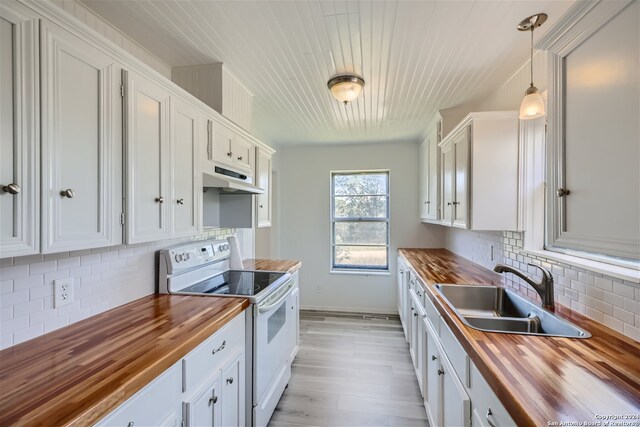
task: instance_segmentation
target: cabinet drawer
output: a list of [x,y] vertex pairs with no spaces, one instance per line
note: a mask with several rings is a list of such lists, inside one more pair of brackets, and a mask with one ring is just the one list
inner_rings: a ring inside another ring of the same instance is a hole
[[446,353],[458,377],[463,384],[468,387],[470,383],[469,377],[470,379],[469,369],[470,361],[468,356],[443,319],[440,319],[440,339],[442,346]]
[[183,360],[183,377],[182,392],[189,392],[199,386],[200,382],[211,377],[215,370],[219,369],[221,364],[229,357],[233,355],[238,348],[243,348],[245,341],[245,313],[243,312],[214,334],[186,356]]
[[178,362],[146,386],[96,425],[101,426],[126,426],[130,425],[141,426],[174,426],[179,418],[180,412],[179,400],[180,396],[181,374]]
[[426,291],[423,294],[423,305],[426,313],[427,319],[431,325],[435,332],[439,334],[439,328],[440,316],[435,306],[430,299]]
[[470,393],[473,407],[474,417],[479,419],[483,425],[495,425],[496,427],[515,426],[516,424],[511,418],[506,410],[476,367],[471,363],[470,370],[471,382]]

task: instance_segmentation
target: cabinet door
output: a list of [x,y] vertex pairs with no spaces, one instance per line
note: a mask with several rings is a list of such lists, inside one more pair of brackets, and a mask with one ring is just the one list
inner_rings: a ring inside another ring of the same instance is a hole
[[213,137],[210,143],[211,145],[210,153],[212,161],[228,166],[234,166],[231,144],[233,137],[233,132],[228,128],[220,123],[214,122],[213,125]]
[[455,149],[452,145],[447,151],[442,151],[442,181],[443,185],[442,204],[442,224],[451,226],[453,222],[453,217],[455,197],[454,191],[455,169]]
[[439,186],[440,150],[438,146],[440,139],[440,123],[438,123],[434,134],[429,138],[428,151],[428,202],[429,200],[426,219],[433,220],[439,220]]
[[121,124],[120,67],[113,59],[90,44],[48,21],[43,21],[41,26],[42,120],[42,249],[44,253],[100,247],[121,243],[122,235],[120,223],[121,201]]
[[430,425],[435,427],[442,425],[442,404],[441,400],[442,388],[442,380],[440,358],[440,353],[436,344],[436,335],[432,328],[427,323],[426,327],[427,349],[427,389],[426,396],[429,421]]
[[431,202],[429,198],[429,187],[430,189],[429,180],[429,138],[423,140],[419,147],[419,176],[420,198],[420,218],[424,220],[429,217],[429,206]]
[[292,350],[290,358],[291,363],[295,358],[299,349],[299,288],[296,288],[291,294],[288,298],[288,306],[291,313],[292,325],[290,330],[292,335],[291,340],[291,346]]
[[402,261],[398,257],[397,266],[397,304],[398,312],[401,322],[403,329],[406,329],[404,316],[403,303],[403,293],[404,277],[406,273],[406,267]]
[[172,122],[173,137],[171,141],[171,154],[170,158],[172,163],[171,180],[172,188],[169,202],[171,207],[172,237],[187,237],[199,234],[201,226],[200,192],[202,188],[197,155],[200,145],[200,141],[203,124],[201,113],[196,109],[173,97],[172,108]]
[[442,395],[442,426],[455,426],[466,427],[470,426],[471,418],[471,402],[464,387],[456,375],[453,368],[446,357],[441,357]]
[[216,375],[209,381],[187,401],[183,403],[183,410],[186,427],[206,427],[221,426],[221,414],[222,410],[221,389],[221,374],[219,370]]
[[222,399],[221,416],[222,426],[229,427],[236,426],[240,427],[245,425],[245,394],[244,390],[245,386],[244,369],[244,352],[238,352],[227,366],[222,369]]
[[467,228],[468,224],[469,198],[468,187],[469,189],[469,171],[470,127],[467,127],[455,141],[455,181],[454,185],[455,189],[455,204],[453,225],[457,227]]
[[254,144],[239,135],[235,134],[231,140],[231,149],[234,166],[241,169],[248,171],[250,175],[253,175],[255,164],[255,152],[256,148]]
[[39,214],[40,210],[39,197],[39,134],[37,84],[39,80],[37,76],[38,41],[37,37],[38,21],[17,11],[7,9],[3,3],[0,10],[0,91],[3,95],[0,99],[0,258],[34,254],[39,252]]
[[411,289],[409,292],[411,296],[410,298],[411,310],[410,321],[411,325],[410,332],[410,353],[413,363],[414,369],[416,369],[418,364],[418,335],[419,331],[418,327],[419,321],[419,311],[414,292]]
[[257,195],[257,227],[270,227],[272,210],[271,204],[272,196],[271,175],[272,169],[271,156],[260,149],[258,149],[257,176],[257,186],[261,188],[266,192]]
[[133,72],[126,72],[127,121],[126,125],[127,177],[127,243],[136,243],[166,239],[172,234],[169,222],[170,189],[169,110],[169,94],[160,86]]

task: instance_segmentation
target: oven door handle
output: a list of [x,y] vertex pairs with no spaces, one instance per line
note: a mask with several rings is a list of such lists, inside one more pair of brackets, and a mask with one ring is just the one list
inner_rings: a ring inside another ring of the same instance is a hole
[[258,305],[258,314],[262,314],[270,311],[276,307],[289,296],[296,282],[292,279],[288,279],[290,283],[287,286],[286,291],[283,292],[283,296],[277,299],[277,301],[267,305]]

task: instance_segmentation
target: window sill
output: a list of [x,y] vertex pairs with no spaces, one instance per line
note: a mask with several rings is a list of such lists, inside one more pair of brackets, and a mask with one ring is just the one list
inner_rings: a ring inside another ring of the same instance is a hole
[[565,263],[580,268],[635,283],[640,283],[640,271],[635,269],[610,264],[598,261],[586,259],[571,255],[545,250],[522,249],[522,253],[529,254]]
[[391,274],[389,270],[352,270],[344,269],[346,270],[338,269],[331,269],[330,274],[358,275],[367,276],[390,276]]

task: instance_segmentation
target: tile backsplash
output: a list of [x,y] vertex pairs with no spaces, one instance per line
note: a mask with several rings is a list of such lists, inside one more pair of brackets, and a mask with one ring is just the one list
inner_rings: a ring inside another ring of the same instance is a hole
[[[157,259],[156,252],[160,249],[180,243],[184,239],[109,247],[78,251],[0,259],[0,349],[7,348],[155,292],[157,281]],[[53,296],[53,279],[72,277],[74,288],[74,303],[54,309]],[[198,239],[223,239],[236,233],[236,229],[206,229]]]
[[[640,285],[566,264],[562,262],[528,254],[523,252],[523,236],[521,232],[481,232],[456,229],[448,229],[446,235],[446,248],[491,270],[498,263],[503,263],[519,269],[538,279],[540,278],[539,270],[527,264],[540,265],[550,270],[554,278],[556,303],[566,306],[631,338],[640,341]],[[539,301],[538,294],[522,280],[513,275],[507,274],[511,280],[509,284],[519,292]]]

